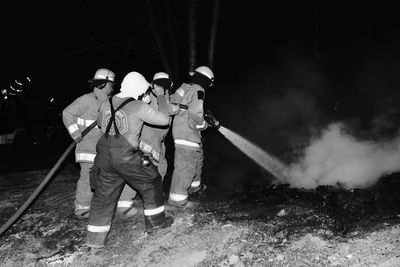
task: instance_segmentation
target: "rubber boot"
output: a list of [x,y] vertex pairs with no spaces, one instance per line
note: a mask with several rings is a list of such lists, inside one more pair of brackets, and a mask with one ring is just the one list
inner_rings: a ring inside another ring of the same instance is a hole
[[92,232],[88,231],[87,234],[87,236],[86,245],[91,248],[95,249],[99,249],[105,247],[106,242],[108,237],[109,231],[105,232]]
[[173,223],[174,219],[171,217],[167,217],[166,218],[165,213],[163,210],[163,212],[153,215],[151,215],[145,216],[144,220],[145,224],[145,232],[148,233],[152,233],[161,229],[164,229],[168,227]]
[[139,213],[139,209],[135,207],[117,207],[116,212],[116,217],[123,219],[131,219],[135,217]]
[[74,214],[75,212],[75,215],[79,218],[88,218],[89,216],[90,209],[75,209]]
[[173,224],[174,220],[171,216],[167,216],[161,224],[156,226],[152,226],[146,219],[147,215],[145,218],[145,232],[148,234],[154,234],[160,231],[169,227]]

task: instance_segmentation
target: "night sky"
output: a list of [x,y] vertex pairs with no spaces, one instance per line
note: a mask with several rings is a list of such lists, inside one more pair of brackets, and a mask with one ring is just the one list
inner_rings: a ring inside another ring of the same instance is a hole
[[[369,1],[222,1],[218,27],[214,72],[216,77],[215,87],[208,94],[207,105],[227,124],[245,132],[251,119],[255,128],[260,123],[259,116],[268,121],[262,121],[263,125],[277,124],[276,120],[280,120],[279,130],[285,122],[291,125],[307,124],[314,120],[356,118],[367,124],[388,105],[397,106],[400,63],[399,53],[400,37],[399,8],[395,6],[394,1]],[[54,104],[63,107],[78,96],[88,91],[86,81],[91,78],[97,68],[106,67],[117,73],[117,83],[129,72],[135,70],[143,73],[149,81],[155,72],[164,70],[150,25],[145,1],[8,1],[3,2],[3,39],[2,60],[4,72],[1,87],[6,87],[15,79],[28,75],[33,81],[28,93],[41,99],[55,98]],[[156,15],[159,29],[164,30],[172,24],[176,33],[177,55],[169,45],[167,53],[181,59],[182,64],[176,67],[180,76],[175,85],[183,83],[187,70],[187,1],[150,1]],[[207,64],[207,49],[213,1],[198,1],[197,19],[198,41],[198,64]],[[299,116],[294,122],[288,118]],[[282,113],[291,111],[295,116]],[[285,109],[275,111],[274,106]]]

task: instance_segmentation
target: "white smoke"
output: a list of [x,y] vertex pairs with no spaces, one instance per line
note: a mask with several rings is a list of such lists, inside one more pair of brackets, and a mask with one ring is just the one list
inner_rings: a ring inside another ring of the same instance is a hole
[[293,187],[305,188],[309,189],[314,188],[320,185],[338,185],[347,189],[354,188],[364,188],[374,184],[382,176],[395,172],[400,171],[400,139],[398,138],[382,142],[366,141],[357,140],[356,138],[346,133],[344,124],[336,123],[330,125],[326,130],[322,132],[321,136],[312,141],[310,145],[304,150],[303,157],[298,161],[290,165],[287,171],[288,183]]

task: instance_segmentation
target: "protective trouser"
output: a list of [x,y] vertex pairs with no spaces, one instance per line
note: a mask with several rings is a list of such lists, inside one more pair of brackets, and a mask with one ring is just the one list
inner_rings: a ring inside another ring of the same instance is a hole
[[[75,214],[80,215],[86,213],[90,210],[90,205],[93,194],[90,181],[91,179],[92,170],[97,168],[92,166],[96,165],[92,163],[85,163],[81,162],[80,165],[81,170],[80,171],[80,177],[77,183],[76,190],[76,195],[74,203],[75,207]],[[133,199],[137,193],[129,186],[127,184],[124,188],[119,201],[118,202],[118,208],[121,208],[122,210],[131,208],[133,204]]]
[[139,151],[134,153],[127,162],[121,163],[115,163],[115,160],[111,154],[106,152],[98,154],[100,167],[98,175],[94,185],[95,191],[91,204],[88,229],[88,243],[100,246],[104,246],[106,242],[111,226],[112,219],[114,215],[118,199],[121,193],[123,186],[127,183],[137,190],[143,197],[144,206],[145,224],[146,231],[150,231],[164,222],[165,218],[162,190],[162,182],[155,165],[144,166],[142,163],[142,155]]
[[185,148],[182,146],[175,146],[174,163],[174,169],[172,177],[169,198],[168,202],[172,205],[184,205],[187,203],[188,193],[188,189],[192,187],[200,187],[201,179],[201,175],[203,164],[203,151],[201,147],[195,149],[193,148]]
[[[133,200],[136,196],[136,192],[132,187],[127,184],[124,187],[118,202],[117,205],[119,211],[122,212],[129,209],[133,206]],[[89,205],[94,191],[95,190],[94,186],[96,177],[98,175],[98,171],[99,167],[98,166],[98,161],[96,160],[97,156],[94,161],[93,167],[91,168],[90,175],[90,180],[91,194],[89,203]]]
[[76,186],[76,194],[74,203],[75,207],[75,212],[84,211],[88,211],[90,208],[90,204],[92,196],[92,194],[90,186],[90,170],[92,169],[93,163],[85,163],[81,162],[80,165],[80,176]]

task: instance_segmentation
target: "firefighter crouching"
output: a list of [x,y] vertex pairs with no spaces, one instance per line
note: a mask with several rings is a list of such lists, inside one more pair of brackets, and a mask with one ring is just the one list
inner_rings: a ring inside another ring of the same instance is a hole
[[149,84],[139,72],[130,72],[125,77],[121,85],[121,92],[111,98],[101,106],[98,118],[98,123],[101,127],[103,134],[97,145],[96,165],[98,169],[97,174],[92,181],[95,192],[92,200],[87,233],[87,246],[94,248],[99,248],[105,246],[110,229],[118,198],[121,193],[123,186],[127,183],[140,193],[143,199],[145,223],[145,231],[151,233],[158,229],[169,227],[173,222],[173,217],[165,217],[162,182],[156,166],[139,150],[139,136],[144,122],[161,126],[169,124],[168,108],[165,96],[161,95],[157,97],[159,108],[159,112],[142,101]]
[[[149,156],[157,167],[163,181],[167,171],[167,161],[165,157],[165,153],[166,149],[165,144],[165,138],[169,130],[171,120],[170,116],[170,121],[168,125],[164,126],[158,126],[144,123],[143,128],[141,134],[139,147],[142,152]],[[172,82],[168,74],[164,72],[159,72],[154,75],[153,80],[151,85],[152,91],[150,95],[149,94],[150,100],[149,105],[155,109],[158,109],[157,95],[165,95],[167,100],[169,100],[169,92],[172,86]]]
[[183,83],[170,98],[172,103],[178,103],[182,106],[187,106],[187,109],[181,109],[179,113],[174,118],[172,126],[172,132],[175,146],[174,163],[174,168],[169,195],[168,203],[174,207],[189,207],[193,205],[188,200],[188,194],[198,192],[201,187],[201,176],[203,164],[203,152],[201,136],[201,132],[207,128],[208,124],[204,118],[203,104],[205,97],[205,89],[213,85],[214,76],[212,70],[205,66],[199,66],[194,72],[190,73],[189,84]]
[[[75,207],[75,216],[87,218],[89,214],[90,204],[92,196],[90,185],[90,171],[93,165],[96,153],[96,145],[102,134],[98,127],[93,128],[83,139],[81,134],[85,128],[92,124],[97,118],[99,109],[102,103],[110,97],[113,91],[113,86],[115,79],[115,74],[110,70],[102,68],[97,70],[93,79],[89,80],[89,87],[94,91],[79,97],[63,110],[62,115],[63,122],[69,133],[76,143],[75,156],[76,162],[80,163],[80,176],[76,188],[76,195],[74,203]],[[120,212],[124,212],[129,211],[132,216],[137,213],[137,209],[131,210],[133,202],[132,195],[135,192],[127,185],[118,204]]]

